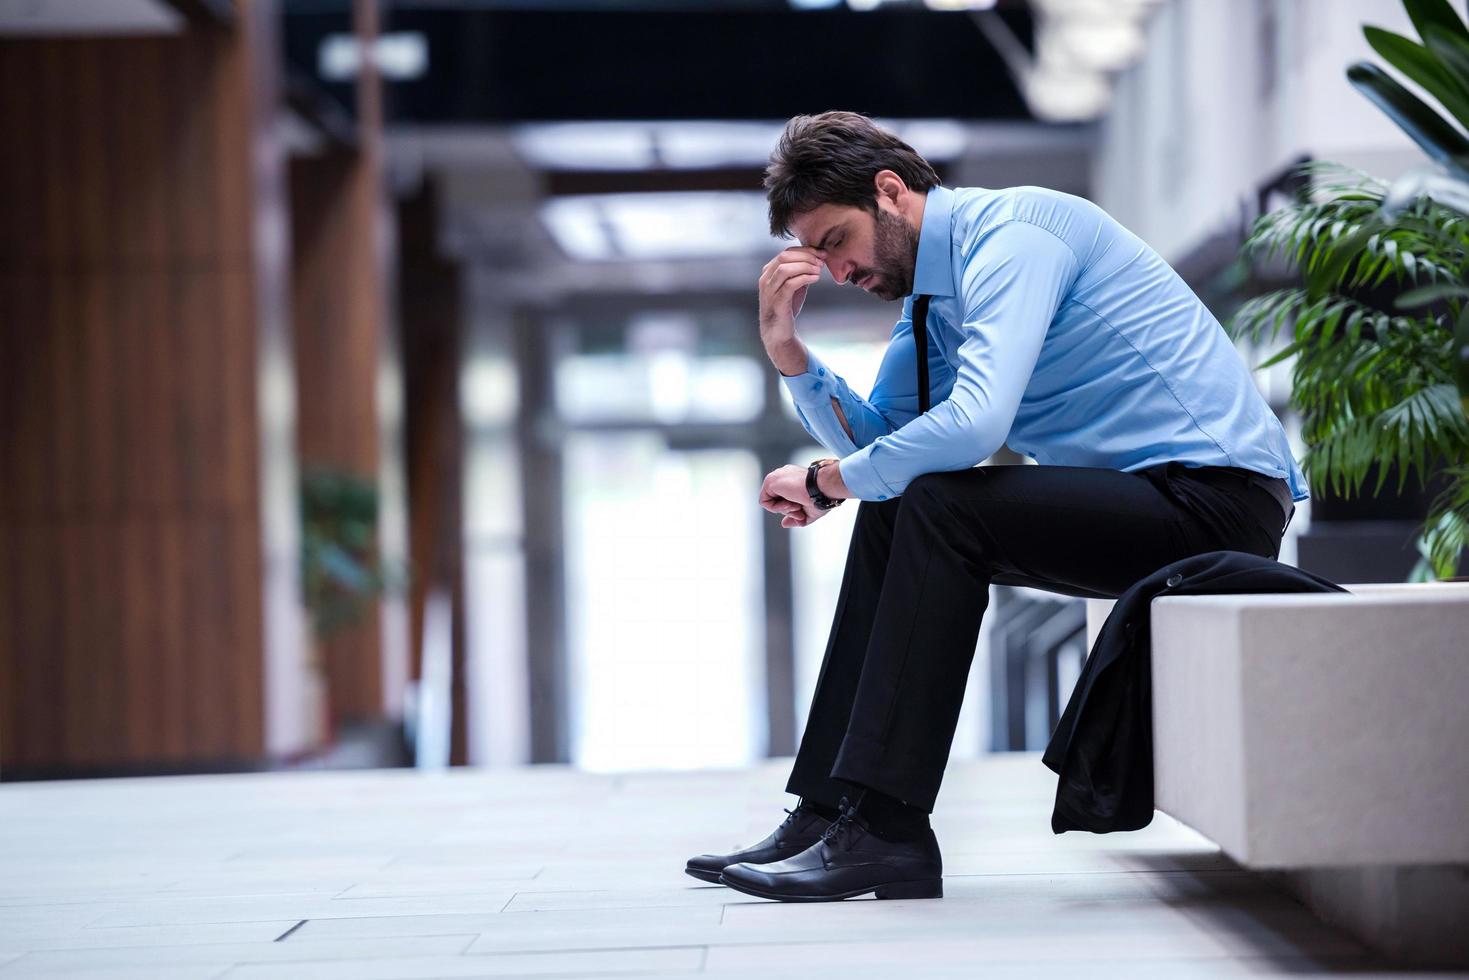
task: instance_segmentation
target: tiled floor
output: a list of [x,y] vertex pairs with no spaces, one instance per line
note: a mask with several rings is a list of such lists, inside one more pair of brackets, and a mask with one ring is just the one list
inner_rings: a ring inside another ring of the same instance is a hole
[[945,899],[797,905],[763,902],[683,875],[686,856],[752,842],[766,834],[795,800],[782,793],[787,763],[742,770],[607,776],[549,767],[508,771],[294,773],[0,785],[0,980],[21,977],[271,980],[548,976],[917,977],[1170,977],[1393,972],[1349,939],[1319,923],[1295,901],[1228,863],[1209,843],[1162,815],[1143,833],[1103,836],[1049,833],[1054,778],[1033,754],[952,765],[934,818],[946,870]]

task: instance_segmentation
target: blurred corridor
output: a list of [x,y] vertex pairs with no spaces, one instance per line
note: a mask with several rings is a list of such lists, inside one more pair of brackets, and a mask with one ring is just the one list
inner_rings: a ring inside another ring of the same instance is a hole
[[[1036,184],[1092,198],[1161,251],[1222,319],[1272,273],[1241,276],[1233,258],[1244,229],[1302,157],[1329,157],[1395,174],[1413,161],[1406,139],[1338,82],[1365,14],[1396,24],[1402,12],[1363,0],[867,2],[604,0],[0,0],[0,548],[0,779],[346,765],[570,763],[598,771],[739,765],[795,752],[836,599],[854,507],[809,530],[784,531],[755,505],[764,472],[818,455],[758,342],[755,277],[783,243],[768,235],[760,177],[785,117],[845,107],[881,118],[959,187]],[[1038,747],[1086,649],[1074,612],[1010,589],[985,625],[954,755]],[[800,330],[859,391],[870,385],[898,307],[825,280],[811,291]],[[1045,651],[1026,653],[1003,630],[1027,606],[1032,620],[1073,617]],[[1278,369],[1256,375],[1272,406],[1284,412],[1288,376]]]

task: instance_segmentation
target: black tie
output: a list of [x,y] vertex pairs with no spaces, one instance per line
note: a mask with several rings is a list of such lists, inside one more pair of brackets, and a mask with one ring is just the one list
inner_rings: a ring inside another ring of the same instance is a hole
[[918,395],[920,414],[926,413],[930,407],[930,400],[927,349],[927,319],[930,296],[921,295],[914,298],[912,310],[912,320],[917,358]]

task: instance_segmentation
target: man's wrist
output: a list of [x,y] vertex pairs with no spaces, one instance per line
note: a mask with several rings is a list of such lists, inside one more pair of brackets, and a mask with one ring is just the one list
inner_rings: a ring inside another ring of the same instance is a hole
[[783,376],[795,377],[806,373],[808,368],[808,353],[804,343],[798,338],[794,337],[788,340],[769,344],[766,348],[767,354],[772,363]]
[[847,499],[852,496],[843,479],[840,470],[840,460],[832,459],[823,464],[817,472],[817,483],[823,494],[832,499]]

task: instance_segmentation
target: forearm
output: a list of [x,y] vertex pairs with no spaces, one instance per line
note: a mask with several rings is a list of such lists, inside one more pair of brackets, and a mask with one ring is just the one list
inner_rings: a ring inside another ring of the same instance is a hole
[[847,455],[881,435],[891,431],[893,426],[878,410],[852,391],[843,379],[824,364],[816,351],[806,351],[805,373],[794,376],[783,375],[782,380],[791,395],[801,422],[814,439],[838,457]]
[[913,479],[925,473],[947,472],[968,468],[988,457],[1003,443],[1013,411],[993,407],[983,408],[960,391],[910,423],[843,458],[842,477],[849,495],[866,500],[885,500],[902,494]]
[[[792,336],[788,341],[767,343],[766,348],[768,356],[783,378],[791,378],[803,376],[810,371],[810,358],[809,351],[799,337]],[[837,398],[833,395],[829,400],[832,413],[840,425],[847,438],[855,443],[852,430]]]
[[807,372],[809,360],[807,349],[799,337],[792,336],[789,340],[767,344],[766,351],[772,363],[781,374],[786,377],[798,376]]

